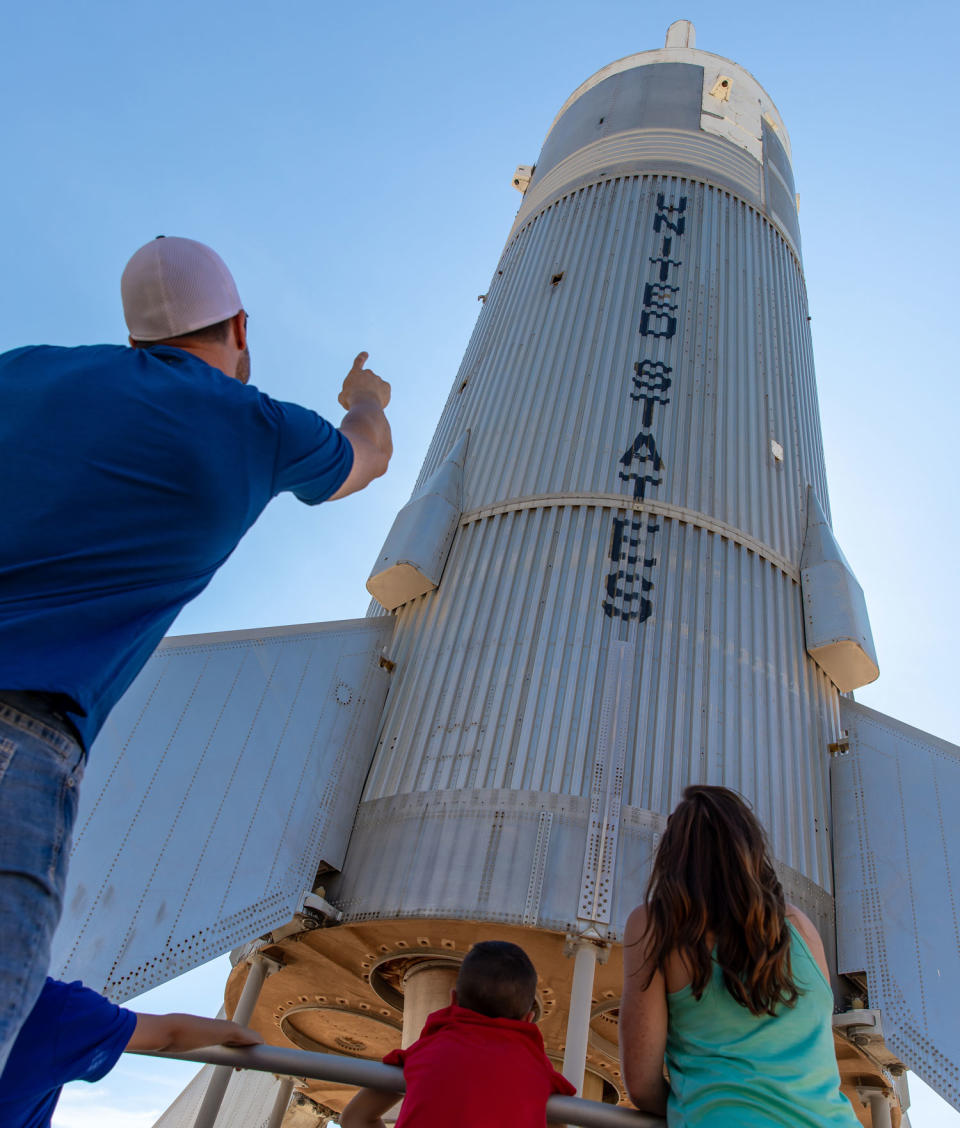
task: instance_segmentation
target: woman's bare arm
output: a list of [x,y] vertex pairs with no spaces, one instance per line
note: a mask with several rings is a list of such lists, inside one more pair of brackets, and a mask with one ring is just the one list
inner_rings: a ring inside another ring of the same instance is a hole
[[394,1094],[372,1089],[363,1088],[350,1101],[339,1118],[341,1128],[384,1128],[382,1116],[401,1099],[400,1094]]
[[669,1088],[663,1074],[668,1018],[665,982],[661,970],[655,970],[648,986],[643,988],[652,967],[646,956],[646,942],[642,939],[646,926],[646,907],[640,906],[632,912],[627,922],[624,935],[624,980],[619,1019],[622,1074],[630,1098],[638,1110],[664,1117]]

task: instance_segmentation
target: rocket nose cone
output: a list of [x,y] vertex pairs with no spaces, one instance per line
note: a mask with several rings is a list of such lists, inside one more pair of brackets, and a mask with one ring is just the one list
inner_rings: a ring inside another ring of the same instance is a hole
[[673,22],[667,29],[665,44],[665,48],[695,48],[695,29],[693,23],[688,20],[681,19]]

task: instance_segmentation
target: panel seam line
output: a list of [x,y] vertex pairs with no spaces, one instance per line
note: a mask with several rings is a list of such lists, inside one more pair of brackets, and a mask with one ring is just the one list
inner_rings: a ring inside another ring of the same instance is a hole
[[510,499],[477,508],[463,513],[460,520],[460,528],[493,516],[530,509],[570,506],[585,506],[652,514],[703,529],[747,549],[773,565],[795,582],[800,583],[800,571],[788,559],[769,546],[735,527],[695,510],[658,501],[636,499],[616,494],[585,492],[580,493],[546,494]]

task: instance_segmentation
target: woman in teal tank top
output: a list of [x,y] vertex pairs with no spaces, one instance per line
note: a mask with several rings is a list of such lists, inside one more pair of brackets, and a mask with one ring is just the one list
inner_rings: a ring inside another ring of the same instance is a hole
[[723,787],[693,786],[670,817],[655,858],[644,904],[629,916],[624,937],[624,987],[620,1010],[620,1042],[624,1080],[633,1103],[642,1111],[666,1116],[669,1128],[856,1128],[859,1122],[848,1099],[840,1093],[831,1024],[833,1000],[822,941],[807,916],[786,903],[771,863],[763,830],[742,798]]

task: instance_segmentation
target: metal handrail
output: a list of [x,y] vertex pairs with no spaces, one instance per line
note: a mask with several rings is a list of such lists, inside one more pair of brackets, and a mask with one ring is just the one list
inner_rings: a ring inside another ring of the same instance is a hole
[[[213,1046],[186,1052],[134,1051],[145,1055],[262,1071],[280,1075],[324,1080],[401,1094],[406,1090],[402,1069],[373,1061],[267,1045],[248,1047]],[[547,1102],[546,1111],[548,1120],[589,1128],[663,1128],[665,1121],[636,1111],[573,1097],[553,1096]]]

